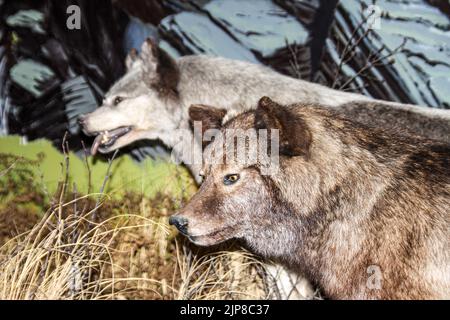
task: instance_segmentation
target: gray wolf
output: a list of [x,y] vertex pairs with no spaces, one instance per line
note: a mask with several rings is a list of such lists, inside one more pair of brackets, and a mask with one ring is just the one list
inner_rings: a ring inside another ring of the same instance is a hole
[[[149,40],[143,43],[139,56],[134,49],[126,58],[127,72],[106,94],[102,105],[92,113],[79,117],[85,134],[97,136],[91,149],[93,155],[98,151],[107,153],[142,139],[158,140],[170,148],[176,147],[180,140],[173,134],[176,130],[183,129],[190,140],[194,138],[189,121],[189,105],[201,103],[217,106],[225,111],[227,117],[255,107],[259,98],[264,95],[269,95],[276,100],[286,104],[300,101],[319,103],[335,107],[344,104],[342,110],[350,117],[360,117],[361,121],[385,127],[394,127],[427,137],[450,140],[450,111],[433,109],[374,101],[360,95],[333,90],[319,85],[281,75],[263,66],[216,57],[200,56],[189,56],[173,59]],[[202,166],[194,162],[187,165],[196,181],[201,182],[200,171]],[[357,109],[355,103],[345,107],[345,103],[356,101],[372,101],[374,105],[362,103]],[[192,150],[183,150],[179,152],[180,162],[189,163],[182,157]],[[193,152],[202,154],[201,144],[193,143]],[[303,296],[310,296],[313,291],[305,288],[300,290]],[[286,297],[291,290],[290,285],[278,285],[286,287]],[[376,103],[386,109],[381,112],[379,107],[374,110]],[[286,283],[298,282],[287,278]],[[422,120],[419,127],[417,119]],[[280,273],[274,269],[273,274]]]
[[[346,118],[333,110],[316,104],[300,103],[283,107],[265,96],[260,100],[256,109],[226,120],[220,118],[220,113],[212,111],[205,112],[206,106],[191,106],[191,114],[208,129],[220,127],[222,133],[206,146],[204,153],[212,156],[212,161],[205,163],[200,173],[205,178],[199,190],[185,207],[169,220],[196,245],[211,246],[231,238],[242,238],[256,253],[275,259],[303,273],[319,287],[328,298],[339,299],[450,299],[450,144],[374,128]],[[223,161],[225,147],[233,149],[236,141],[224,139],[228,129],[279,131],[279,171],[271,175],[262,175],[259,162],[246,166],[237,161]]]
[[[348,117],[357,119],[363,123],[386,128],[394,128],[408,133],[425,137],[450,141],[450,111],[372,100],[361,95],[334,90],[317,84],[281,75],[265,67],[245,62],[199,55],[182,57],[175,60],[149,40],[143,43],[139,56],[134,49],[126,58],[127,72],[107,93],[101,106],[93,112],[79,118],[85,134],[97,136],[91,150],[93,155],[98,151],[106,153],[142,139],[158,140],[171,149],[178,142],[173,135],[175,129],[190,129],[188,109],[191,104],[201,104],[212,105],[224,110],[229,117],[255,107],[259,98],[266,95],[283,104],[289,104],[297,102],[315,103],[339,109]],[[187,164],[197,182],[201,181],[198,175],[199,167],[194,164]],[[361,104],[348,103],[360,100]]]

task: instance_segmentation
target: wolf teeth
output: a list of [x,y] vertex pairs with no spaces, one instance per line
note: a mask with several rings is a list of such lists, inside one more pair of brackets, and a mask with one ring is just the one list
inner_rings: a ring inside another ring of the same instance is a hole
[[114,144],[117,139],[121,136],[127,133],[131,130],[131,127],[122,127],[109,131],[107,130],[99,132],[94,141],[91,148],[91,155],[95,155],[100,147],[109,147]]
[[109,133],[108,131],[104,131],[102,134],[102,138],[101,142],[102,144],[106,144],[110,139],[109,138]]

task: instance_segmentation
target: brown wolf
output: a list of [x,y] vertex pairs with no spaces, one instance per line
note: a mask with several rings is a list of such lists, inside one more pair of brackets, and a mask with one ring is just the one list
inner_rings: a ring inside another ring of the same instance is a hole
[[[190,110],[192,120],[201,121],[206,128],[221,128],[222,136],[217,135],[203,152],[212,157],[203,167],[204,180],[198,192],[183,209],[171,218],[170,222],[196,244],[207,246],[216,244],[231,238],[241,238],[257,253],[280,261],[304,274],[320,288],[327,297],[341,299],[413,299],[450,298],[450,146],[444,143],[401,135],[369,127],[345,118],[333,111],[316,105],[298,104],[282,107],[265,96],[260,100],[256,110],[245,112],[223,123],[223,113],[211,107],[193,105]],[[225,154],[220,147],[235,147],[235,140],[226,141],[227,129],[268,129],[271,137],[279,137],[279,170],[270,175],[262,175],[260,162],[244,165],[238,161],[229,161],[222,164]]]

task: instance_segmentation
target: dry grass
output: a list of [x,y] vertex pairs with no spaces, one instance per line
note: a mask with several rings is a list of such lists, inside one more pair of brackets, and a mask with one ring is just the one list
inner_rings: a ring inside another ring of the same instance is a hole
[[230,248],[226,251],[202,252],[177,237],[167,224],[170,202],[169,198],[159,197],[160,209],[155,209],[155,203],[144,199],[139,204],[140,212],[105,217],[101,223],[88,220],[95,208],[81,216],[69,209],[76,203],[87,198],[83,197],[60,204],[47,212],[40,222],[29,231],[10,240],[0,248],[0,299],[216,299],[258,299],[271,297],[262,263],[251,254],[239,248]]
[[[99,194],[80,195],[75,184],[70,185],[68,147],[67,142],[62,143],[64,159],[58,190],[54,195],[49,195],[47,190],[37,187],[36,179],[27,168],[31,164],[22,159],[0,154],[0,194],[3,203],[0,207],[0,299],[267,299],[280,297],[275,281],[267,272],[268,265],[235,243],[229,243],[216,248],[203,249],[193,246],[168,225],[168,217],[191,196],[177,169],[173,177],[179,182],[181,192],[176,196],[169,193],[161,193],[151,199],[135,193],[126,193],[119,199],[109,197],[104,192],[111,175],[110,168],[115,155],[110,159],[108,169]],[[92,169],[85,160],[87,173],[90,178]],[[92,190],[90,180],[88,194]]]
[[[168,217],[187,199],[175,199],[171,194],[161,194],[151,199],[135,194],[125,194],[121,200],[110,199],[102,190],[100,194],[79,195],[74,184],[69,189],[68,176],[63,174],[59,190],[50,200],[49,209],[44,213],[36,212],[36,208],[43,208],[43,196],[24,180],[8,181],[8,188],[20,182],[24,196],[9,198],[8,206],[0,206],[0,299],[260,299],[275,298],[278,294],[275,283],[266,273],[266,264],[233,242],[219,248],[201,249],[193,246],[167,224]],[[68,160],[63,166],[67,171],[69,165]],[[109,171],[104,180],[107,184]]]

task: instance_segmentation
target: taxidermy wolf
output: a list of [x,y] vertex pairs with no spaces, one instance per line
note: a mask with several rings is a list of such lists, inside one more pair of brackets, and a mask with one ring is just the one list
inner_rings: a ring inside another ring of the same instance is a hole
[[[446,110],[373,100],[362,95],[334,90],[321,85],[282,75],[264,66],[222,58],[199,55],[181,57],[175,60],[150,40],[146,40],[143,44],[139,56],[136,50],[132,50],[126,60],[127,72],[106,94],[102,105],[95,111],[80,117],[79,121],[85,133],[96,137],[91,150],[94,155],[97,151],[107,153],[142,139],[159,140],[168,147],[172,148],[179,143],[179,137],[173,133],[179,129],[186,129],[184,135],[189,134],[191,127],[189,122],[188,107],[193,104],[211,105],[220,108],[230,117],[243,111],[256,107],[257,101],[263,96],[268,96],[282,104],[301,103],[317,103],[340,110],[346,117],[374,127],[398,130],[407,135],[413,135],[450,142],[450,111]],[[199,167],[190,161],[178,160],[186,163],[196,181],[200,181],[198,174]],[[179,150],[180,158],[187,154],[186,150]],[[200,142],[192,147],[200,148]]]
[[[143,44],[139,56],[136,50],[132,50],[126,59],[127,73],[110,88],[105,97],[101,106],[93,112],[80,117],[79,122],[86,134],[96,136],[91,149],[92,154],[98,152],[107,153],[142,139],[158,140],[173,150],[176,161],[185,163],[198,184],[201,180],[200,176],[201,164],[193,160],[195,154],[201,155],[202,143],[194,138],[188,110],[192,104],[203,104],[217,106],[226,119],[256,106],[259,99],[267,95],[281,104],[289,104],[297,102],[316,103],[337,109],[350,118],[375,127],[395,129],[409,135],[415,135],[450,142],[450,111],[373,100],[362,95],[338,91],[316,84],[282,75],[264,66],[217,57],[211,57],[200,55],[181,57],[175,60],[150,40],[146,40]],[[294,280],[282,270],[269,271],[284,279],[277,284],[285,292],[281,297],[288,298],[292,289],[292,281],[300,294],[293,297],[311,296],[313,290],[302,278]],[[181,138],[192,140],[194,143],[184,143]]]
[[[278,260],[303,273],[319,287],[328,298],[341,299],[448,299],[450,295],[450,253],[449,248],[450,211],[450,145],[438,141],[402,135],[362,125],[317,104],[297,104],[281,106],[267,97],[262,97],[256,110],[246,111],[224,123],[213,107],[192,106],[193,120],[203,122],[205,132],[215,132],[213,143],[207,138],[204,153],[206,161],[201,172],[204,180],[199,190],[179,212],[168,220],[194,243],[201,246],[212,246],[232,238],[244,240],[249,248],[263,256]],[[269,174],[264,173],[267,164],[275,165],[265,155],[274,145],[278,146],[276,168]],[[246,143],[236,143],[236,137]],[[246,132],[237,137],[236,132]]]

